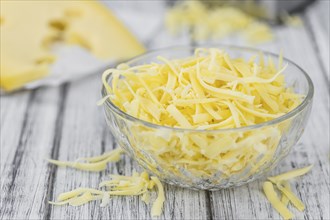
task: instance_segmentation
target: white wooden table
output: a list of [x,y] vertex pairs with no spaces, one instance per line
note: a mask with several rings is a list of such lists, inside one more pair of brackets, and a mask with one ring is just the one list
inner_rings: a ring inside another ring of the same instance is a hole
[[[150,219],[150,207],[146,206],[139,198],[125,197],[112,198],[108,207],[100,208],[98,201],[79,207],[51,207],[47,202],[55,199],[58,194],[81,186],[96,187],[100,181],[107,178],[107,174],[116,173],[129,175],[138,166],[126,156],[118,163],[108,165],[107,171],[100,173],[91,173],[56,167],[47,164],[45,158],[53,158],[61,160],[73,160],[79,157],[99,155],[117,146],[105,122],[102,109],[94,104],[100,97],[100,72],[89,77],[75,82],[52,88],[41,88],[30,91],[20,91],[13,94],[1,96],[1,190],[0,219]],[[274,28],[276,39],[272,42],[257,47],[278,53],[283,47],[285,56],[302,66],[310,75],[315,85],[315,96],[313,110],[307,127],[303,136],[290,154],[272,173],[275,174],[314,163],[312,172],[296,181],[292,188],[306,205],[305,213],[293,211],[297,219],[330,219],[329,144],[329,20],[330,6],[329,1],[325,0],[311,6],[302,16],[305,26],[297,28],[280,26]],[[280,219],[279,215],[271,206],[262,193],[262,180],[236,188],[221,190],[216,192],[196,191],[165,185],[166,199],[163,215],[159,219]],[[125,2],[107,2],[132,31],[151,49],[174,45],[191,44],[189,36],[171,37],[164,28],[162,19],[166,4],[160,1],[134,2]],[[216,42],[243,45],[245,42],[235,39],[225,39]]]

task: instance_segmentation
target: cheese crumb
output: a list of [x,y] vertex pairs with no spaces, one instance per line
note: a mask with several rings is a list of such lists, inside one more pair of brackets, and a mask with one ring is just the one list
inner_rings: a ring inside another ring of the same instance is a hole
[[265,183],[264,181],[263,189],[265,194],[267,198],[275,209],[279,212],[284,219],[292,219],[294,216],[281,202],[278,197],[275,191],[272,183],[268,181],[266,181]]

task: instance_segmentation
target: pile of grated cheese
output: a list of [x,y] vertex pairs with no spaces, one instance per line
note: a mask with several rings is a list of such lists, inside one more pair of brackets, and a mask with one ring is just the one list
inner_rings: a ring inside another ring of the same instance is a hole
[[273,39],[273,35],[270,27],[264,22],[262,22],[244,12],[238,8],[227,6],[221,6],[209,8],[200,1],[181,1],[166,13],[166,25],[169,31],[173,34],[177,34],[184,30],[189,31],[195,40],[204,40],[212,38],[219,38],[228,36],[234,33],[240,33],[249,43],[261,43],[269,41]]
[[[198,48],[192,57],[173,60],[158,56],[159,63],[154,63],[130,67],[126,64],[121,64],[115,69],[108,69],[103,76],[103,82],[109,94],[108,98],[122,110],[135,117],[152,123],[165,126],[203,130],[209,130],[247,126],[262,123],[278,117],[294,109],[301,101],[301,96],[293,92],[291,88],[286,88],[283,72],[287,66],[283,66],[281,56],[277,67],[270,57],[267,64],[262,54],[252,57],[249,61],[242,58],[232,58],[225,51],[214,48]],[[110,87],[106,79],[109,74],[114,76]],[[259,63],[255,60],[259,59]]]
[[[213,184],[221,184],[224,179],[236,175],[238,180],[244,181],[273,163],[275,153],[281,138],[282,133],[290,129],[290,120],[274,125],[262,127],[254,130],[227,132],[199,132],[199,130],[211,130],[243,127],[269,121],[289,112],[300,104],[302,96],[293,92],[292,89],[286,87],[283,72],[286,68],[282,66],[282,57],[277,67],[270,58],[267,63],[262,55],[246,60],[242,58],[232,58],[224,51],[214,48],[204,49],[196,49],[194,56],[175,60],[169,60],[163,57],[158,57],[160,63],[154,63],[129,67],[127,64],[121,64],[115,69],[107,70],[103,76],[103,82],[108,94],[108,98],[123,111],[135,117],[163,127],[154,128],[137,123],[128,123],[129,131],[128,137],[136,158],[141,161],[146,161],[145,166],[154,173],[161,169],[165,179],[173,174],[185,182],[189,176],[206,179]],[[169,129],[173,127],[177,128],[194,129],[187,131]],[[111,73],[113,78],[109,86],[107,78]],[[147,153],[152,159],[147,158],[139,152]],[[223,177],[210,179],[220,173]]]

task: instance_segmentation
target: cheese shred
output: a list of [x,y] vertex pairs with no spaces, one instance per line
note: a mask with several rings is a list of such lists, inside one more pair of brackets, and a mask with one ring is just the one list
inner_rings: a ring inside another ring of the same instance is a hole
[[[286,208],[290,202],[294,207],[300,211],[305,211],[305,206],[301,200],[291,191],[290,185],[288,181],[296,177],[306,174],[312,167],[312,165],[306,167],[299,169],[294,170],[277,176],[268,178],[269,181],[266,181],[263,186],[264,192],[267,198],[275,209],[277,210],[284,219],[291,219],[295,216]],[[278,197],[274,189],[274,185],[282,195],[281,201]]]
[[151,214],[153,216],[160,216],[162,212],[162,210],[163,204],[165,200],[164,191],[163,187],[161,183],[157,177],[151,177],[152,181],[154,181],[158,189],[158,195],[152,207]]
[[[290,200],[289,199],[285,194],[282,194],[281,202],[287,207],[289,203]],[[287,190],[291,191],[291,189],[290,185],[288,181],[284,181],[283,184],[284,188]]]
[[267,178],[271,181],[271,182],[276,183],[283,181],[289,180],[296,177],[301,176],[309,172],[313,166],[314,165],[312,165],[299,169],[294,170],[277,176]]
[[[95,157],[85,158],[80,158],[77,160],[73,162],[67,161],[60,161],[56,160],[48,159],[49,164],[50,163],[58,166],[69,167],[81,170],[92,171],[96,172],[101,171],[106,169],[107,165],[107,163],[112,162],[116,162],[120,160],[120,156],[125,152],[121,149],[119,148],[112,151],[103,154],[103,155]],[[86,161],[84,162],[78,162],[80,161]]]
[[49,204],[56,205],[63,205],[68,204],[72,206],[80,206],[92,201],[96,200],[100,200],[101,202],[100,206],[103,207],[109,203],[111,196],[140,196],[141,200],[148,204],[150,200],[150,192],[156,185],[158,189],[158,195],[154,202],[152,206],[151,213],[152,216],[160,216],[162,212],[163,206],[165,199],[163,187],[161,183],[157,177],[153,177],[149,178],[149,176],[146,172],[138,173],[134,172],[132,176],[111,175],[111,180],[104,181],[100,183],[99,187],[105,190],[101,190],[89,188],[78,188],[74,190],[68,192],[62,193],[57,197],[57,202],[49,201]]
[[263,188],[264,192],[267,198],[275,209],[279,212],[284,219],[291,219],[295,216],[288,210],[288,208],[282,204],[275,191],[272,183],[268,181],[266,181],[265,183],[264,181]]
[[269,25],[246,13],[237,7],[227,5],[211,7],[207,7],[202,1],[181,1],[167,12],[165,21],[166,26],[170,33],[176,35],[185,30],[190,30],[191,37],[196,40],[201,40],[214,39],[223,37],[227,37],[235,33],[240,33],[249,43],[261,43],[273,40],[273,34]]

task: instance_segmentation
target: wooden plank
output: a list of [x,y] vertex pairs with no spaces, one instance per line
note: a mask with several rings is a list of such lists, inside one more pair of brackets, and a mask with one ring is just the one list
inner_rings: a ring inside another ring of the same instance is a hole
[[330,44],[329,46],[330,30],[330,1],[323,1],[325,0],[317,2],[309,8],[305,16],[304,15],[304,20],[306,24],[307,29],[311,39],[311,43],[314,45],[316,52],[317,50],[317,55],[320,61],[320,65],[322,65],[322,71],[329,83],[330,66],[329,62],[330,58],[329,53]]
[[[25,129],[27,120],[24,120],[26,117],[28,111],[27,110],[29,106],[29,101],[34,97],[30,93],[18,92],[11,95],[7,95],[1,94],[0,99],[0,128],[0,176],[1,174],[0,183],[0,216],[4,205],[4,198],[5,192],[3,187],[5,183],[6,178],[3,177],[7,176],[8,177],[12,171],[14,160],[16,154],[21,151],[18,150],[22,134]],[[18,105],[21,108],[17,108]]]
[[10,166],[16,151],[17,147],[19,143],[22,128],[26,120],[25,120],[30,101],[33,97],[32,93],[19,92],[9,95],[1,95],[0,100],[0,127],[1,125],[0,134],[0,144],[1,148],[0,161],[0,172],[2,173],[6,166]]
[[[38,219],[42,218],[45,207],[45,193],[48,186],[47,176],[48,170],[47,164],[45,160],[52,151],[55,125],[59,115],[59,103],[61,102],[60,89],[56,88],[50,89],[40,89],[30,92],[26,92],[25,96],[31,96],[28,100],[27,109],[23,119],[18,116],[23,122],[21,129],[21,133],[18,139],[18,147],[12,146],[15,152],[14,156],[2,172],[1,192],[3,192],[1,199],[1,206],[0,219]],[[13,96],[6,101],[16,104],[20,98]],[[11,109],[18,114],[22,114],[19,110]],[[6,129],[14,129],[7,125]]]

